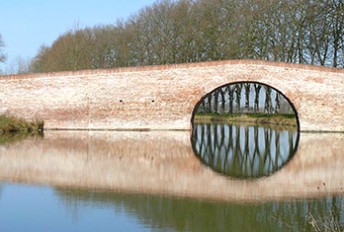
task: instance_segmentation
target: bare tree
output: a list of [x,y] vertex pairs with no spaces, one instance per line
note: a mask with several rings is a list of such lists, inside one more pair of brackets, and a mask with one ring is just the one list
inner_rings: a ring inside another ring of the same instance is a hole
[[241,102],[241,98],[242,84],[236,84],[235,87],[236,99],[237,113],[240,113],[241,111],[240,106]]
[[[51,46],[42,48],[34,59],[30,68],[35,72],[39,72],[131,66],[170,64],[229,59],[257,59],[338,67],[344,67],[344,4],[342,0],[292,0],[288,1],[276,0],[178,0],[162,0],[144,8],[127,20],[118,22],[114,25],[98,26],[93,28],[75,29],[67,32],[58,38]],[[4,55],[0,56],[0,62],[4,60]]]
[[30,67],[31,59],[27,58],[28,59],[21,58],[23,57],[18,56],[12,63],[10,66],[9,70],[6,71],[7,73],[20,74],[30,73]]
[[265,89],[266,96],[265,99],[265,106],[264,108],[265,112],[270,114],[271,112],[272,107],[271,94],[271,88],[266,86]]
[[[3,51],[4,46],[5,48],[5,44],[2,38],[1,33],[0,35],[0,64],[5,62],[6,60],[6,56],[4,52]],[[1,66],[0,68],[0,73],[2,73]]]
[[228,98],[228,103],[229,113],[232,114],[233,112],[234,96],[234,89],[233,85],[229,85],[227,86]]
[[255,83],[254,85],[255,93],[254,108],[254,113],[257,113],[259,110],[259,102],[260,92],[262,85],[260,84]]
[[280,111],[280,93],[276,92],[275,103],[276,103],[275,108],[275,113],[279,113]]
[[249,100],[251,85],[251,83],[246,83],[244,84],[245,92],[245,99],[246,97],[245,102],[245,107],[247,112],[249,112]]

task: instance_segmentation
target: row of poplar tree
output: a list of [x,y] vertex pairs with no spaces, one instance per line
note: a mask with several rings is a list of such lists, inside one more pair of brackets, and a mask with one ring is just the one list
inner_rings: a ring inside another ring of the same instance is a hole
[[126,20],[120,21],[113,25],[107,25],[71,30],[62,35],[50,46],[42,46],[36,57],[32,60],[29,72],[40,72],[118,67],[183,63],[214,60],[237,59],[257,59],[338,67],[344,67],[344,0],[163,0],[143,9]]
[[[217,89],[205,96],[203,100],[200,103],[197,109],[197,113],[201,114],[204,113],[216,113],[220,114],[227,113],[231,114],[236,113],[260,113],[277,114],[282,113],[284,114],[293,112],[292,108],[284,97],[278,92],[268,86],[257,83],[248,83],[240,83],[227,85]],[[283,105],[283,109],[281,109],[281,105]]]

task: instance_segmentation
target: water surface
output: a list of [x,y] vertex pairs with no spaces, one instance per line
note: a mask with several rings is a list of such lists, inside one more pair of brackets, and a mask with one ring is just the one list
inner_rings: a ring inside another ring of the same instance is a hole
[[266,126],[229,124],[195,124],[192,136],[192,142],[196,156],[198,156],[204,164],[210,167],[214,170],[225,175],[240,178],[256,178],[269,175],[279,170],[293,157],[296,152],[298,144],[299,134],[296,127],[286,128],[275,128]]
[[263,231],[312,231],[311,220],[317,220],[322,223],[334,223],[342,226],[344,222],[344,198],[339,196],[308,200],[281,202],[270,202],[255,204],[244,204],[216,202],[185,198],[135,193],[125,193],[109,191],[91,190],[85,190],[74,188],[46,187],[1,183],[2,188],[0,202],[0,231],[7,231]]
[[[0,231],[172,231],[312,231],[312,221],[325,225],[332,221],[342,228],[344,221],[343,202],[344,172],[344,134],[301,134],[298,148],[294,157],[275,171],[266,176],[259,178],[242,179],[224,175],[215,171],[196,156],[190,142],[190,132],[46,132],[44,138],[31,137],[24,140],[0,145],[0,205]],[[279,131],[280,135],[280,141],[289,141],[290,137],[287,132]],[[277,149],[271,148],[272,158],[278,154]],[[265,143],[263,139],[259,146],[263,154]],[[279,160],[284,160],[287,152],[281,152]],[[240,142],[240,148],[245,151],[245,142]],[[247,129],[248,133],[255,133],[256,129]],[[249,154],[253,154],[254,146],[251,146]],[[245,134],[245,128],[240,130]]]

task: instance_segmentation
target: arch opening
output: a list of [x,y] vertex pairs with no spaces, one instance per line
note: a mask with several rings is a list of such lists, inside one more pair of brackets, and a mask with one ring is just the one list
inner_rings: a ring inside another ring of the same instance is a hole
[[290,161],[295,154],[297,150],[300,134],[298,117],[295,108],[288,98],[278,90],[268,85],[257,82],[237,82],[224,85],[219,87],[207,94],[199,101],[194,110],[192,118],[192,129],[191,142],[195,155],[200,159],[202,163],[215,171],[224,175],[236,178],[245,179],[257,178],[270,175],[279,170]]

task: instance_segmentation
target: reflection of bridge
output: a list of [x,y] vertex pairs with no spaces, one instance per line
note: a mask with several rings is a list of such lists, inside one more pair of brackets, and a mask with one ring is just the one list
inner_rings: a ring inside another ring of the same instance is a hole
[[226,175],[240,178],[253,177],[259,177],[268,175],[280,169],[296,152],[298,136],[297,128],[291,131],[285,130],[275,130],[268,127],[231,125],[225,124],[196,124],[193,132],[192,141],[195,152],[200,159],[208,166],[217,171]]
[[194,107],[203,96],[220,86],[239,81],[255,81],[272,86],[283,93],[294,105],[299,114],[301,130],[329,130],[344,131],[344,70],[338,69],[257,61],[245,60],[241,61],[227,61],[161,66],[85,71],[7,76],[0,77],[0,115],[5,112],[26,118],[39,118],[44,120],[46,128],[92,129],[190,129],[190,121]]
[[72,186],[80,188],[101,188],[117,191],[161,194],[226,201],[256,201],[277,200],[323,196],[340,194],[344,194],[344,134],[302,134],[297,154],[279,171],[270,176],[248,181],[228,178],[214,172],[205,166],[196,158],[190,145],[189,132],[47,132],[44,139],[29,139],[16,143],[0,146],[0,181],[23,182],[61,186]]

